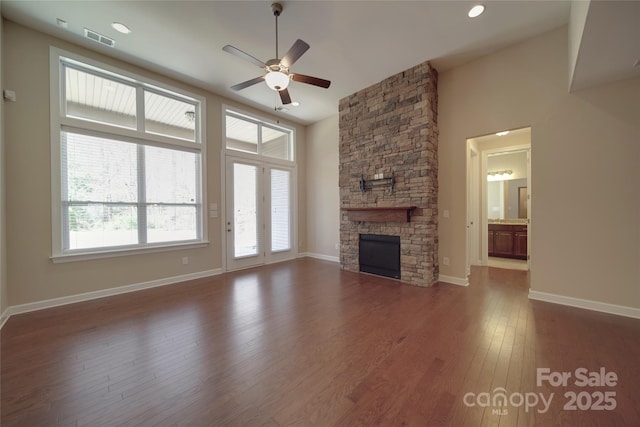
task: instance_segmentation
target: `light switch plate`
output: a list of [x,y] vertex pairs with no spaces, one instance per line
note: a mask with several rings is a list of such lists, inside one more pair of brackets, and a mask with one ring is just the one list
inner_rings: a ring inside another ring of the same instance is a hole
[[12,102],[15,102],[17,98],[16,99],[16,95],[15,91],[9,90],[4,90],[3,92],[3,96],[4,100]]

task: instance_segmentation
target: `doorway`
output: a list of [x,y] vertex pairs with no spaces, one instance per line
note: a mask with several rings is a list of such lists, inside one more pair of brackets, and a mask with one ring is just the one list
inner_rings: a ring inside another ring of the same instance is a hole
[[529,127],[467,139],[467,270],[471,265],[492,266],[512,269],[529,270],[531,256],[531,161],[531,128]]
[[227,270],[235,270],[295,258],[293,216],[293,182],[294,172],[293,168],[258,160],[227,156],[226,161],[226,198],[225,202],[226,264]]
[[471,265],[482,265],[480,233],[478,228],[481,224],[480,215],[481,200],[480,195],[480,186],[477,184],[480,173],[480,157],[477,145],[468,143],[467,150],[467,226],[467,256],[466,275],[469,276],[471,271]]

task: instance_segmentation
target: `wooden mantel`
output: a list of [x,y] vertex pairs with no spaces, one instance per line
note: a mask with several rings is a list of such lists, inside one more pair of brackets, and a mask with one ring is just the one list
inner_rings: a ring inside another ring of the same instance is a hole
[[351,221],[385,222],[410,222],[410,215],[412,210],[416,209],[416,206],[396,206],[392,207],[368,207],[346,208],[342,208],[342,210],[347,212],[348,218]]

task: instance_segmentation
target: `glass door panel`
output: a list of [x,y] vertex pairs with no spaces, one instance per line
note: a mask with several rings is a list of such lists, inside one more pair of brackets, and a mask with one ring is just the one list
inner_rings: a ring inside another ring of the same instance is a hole
[[257,186],[257,177],[258,167],[253,165],[234,163],[234,218],[234,257],[237,258],[249,256],[254,256],[258,254],[258,227],[257,223],[258,219]]
[[227,248],[227,263],[229,269],[243,268],[258,265],[264,262],[264,254],[261,248],[261,231],[262,218],[260,177],[262,169],[260,164],[247,161],[230,158],[227,161],[227,213],[226,220]]
[[270,169],[271,209],[271,251],[275,252],[291,250],[291,172],[287,170]]

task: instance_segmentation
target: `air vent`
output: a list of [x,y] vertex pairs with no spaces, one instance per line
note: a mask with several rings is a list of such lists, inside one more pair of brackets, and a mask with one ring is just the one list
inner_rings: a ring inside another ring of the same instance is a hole
[[85,27],[84,32],[85,37],[89,39],[109,47],[113,47],[115,46],[115,42],[114,40],[110,38],[100,34],[92,30],[86,29]]

